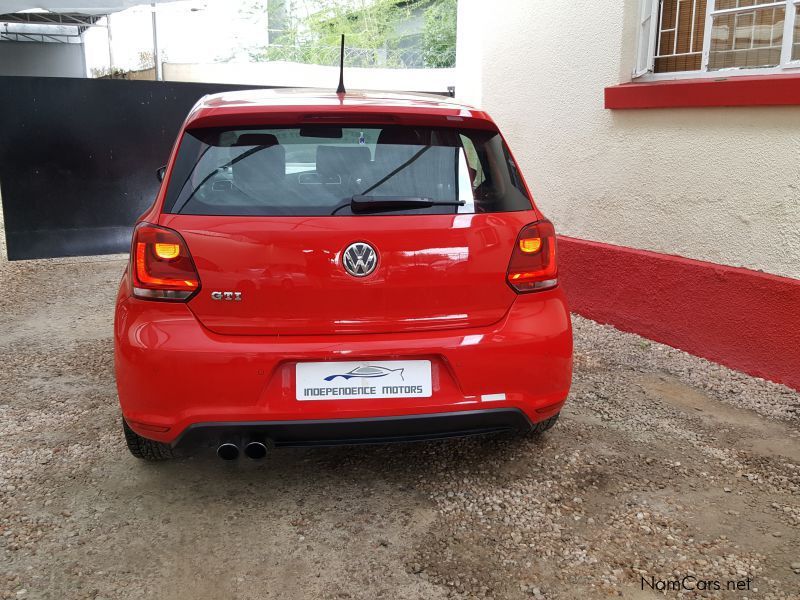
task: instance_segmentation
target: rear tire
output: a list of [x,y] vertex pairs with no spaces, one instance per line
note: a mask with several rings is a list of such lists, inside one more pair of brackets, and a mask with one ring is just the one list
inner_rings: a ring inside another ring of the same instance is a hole
[[145,461],[154,462],[172,459],[175,455],[171,447],[167,444],[148,439],[140,436],[132,430],[123,418],[122,423],[126,442],[129,450],[132,455],[137,458]]
[[530,430],[524,436],[531,438],[535,438],[540,436],[547,431],[554,427],[560,415],[560,412],[551,417],[537,423],[533,424]]

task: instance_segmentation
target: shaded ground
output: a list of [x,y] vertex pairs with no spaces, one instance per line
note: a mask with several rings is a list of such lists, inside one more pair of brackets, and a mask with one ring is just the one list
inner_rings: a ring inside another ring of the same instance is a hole
[[713,598],[800,598],[800,529],[800,397],[789,389],[735,373],[669,348],[576,318],[576,371],[573,395],[558,427],[538,441],[492,438],[393,446],[279,451],[263,462],[227,464],[208,456],[155,465],[135,461],[123,446],[113,378],[111,330],[113,298],[124,262],[114,258],[0,264],[0,598],[234,598],[351,599],[524,598],[579,599],[620,595],[627,598],[662,598],[643,583],[686,576],[727,582],[751,579],[750,591],[708,593]]

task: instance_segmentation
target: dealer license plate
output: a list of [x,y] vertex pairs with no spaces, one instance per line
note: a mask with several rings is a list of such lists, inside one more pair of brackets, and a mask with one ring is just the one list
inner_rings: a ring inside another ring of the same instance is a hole
[[309,362],[296,364],[296,400],[340,400],[351,399],[428,397],[432,396],[431,362],[427,360],[410,360],[402,361]]

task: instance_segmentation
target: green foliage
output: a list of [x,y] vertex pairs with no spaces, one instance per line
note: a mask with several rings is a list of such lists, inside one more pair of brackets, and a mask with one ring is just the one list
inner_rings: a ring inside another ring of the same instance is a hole
[[425,12],[425,21],[423,33],[423,58],[426,66],[434,68],[449,68],[455,66],[457,0],[437,0]]
[[385,47],[394,28],[395,23],[410,15],[410,11],[405,2],[394,0],[359,0],[351,5],[344,4],[339,0],[318,0],[323,9],[310,16],[306,24],[309,30],[311,42],[320,45],[339,45],[340,34],[345,34],[348,45],[357,48],[376,49]]
[[[291,0],[254,0],[247,12],[251,14],[269,13],[269,45],[251,50],[250,55],[256,61],[280,60],[315,64],[338,65],[340,36],[346,35],[346,63],[351,66],[423,66],[419,64],[410,65],[409,62],[420,62],[420,54],[426,67],[454,66],[455,60],[455,38],[456,0],[305,0],[309,15],[304,19],[292,18],[295,13]],[[424,17],[423,48],[401,48],[395,32],[399,24],[411,19],[421,8],[425,8]]]

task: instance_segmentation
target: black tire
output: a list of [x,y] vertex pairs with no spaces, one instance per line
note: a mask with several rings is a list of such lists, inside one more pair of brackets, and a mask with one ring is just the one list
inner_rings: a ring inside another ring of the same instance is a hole
[[167,444],[148,439],[138,435],[133,431],[123,419],[122,421],[125,438],[130,453],[136,458],[150,462],[154,462],[172,459],[175,455],[171,447]]
[[539,422],[533,425],[530,430],[526,433],[526,437],[530,437],[534,438],[539,436],[554,427],[559,417],[560,413],[558,413],[553,416],[545,420]]

